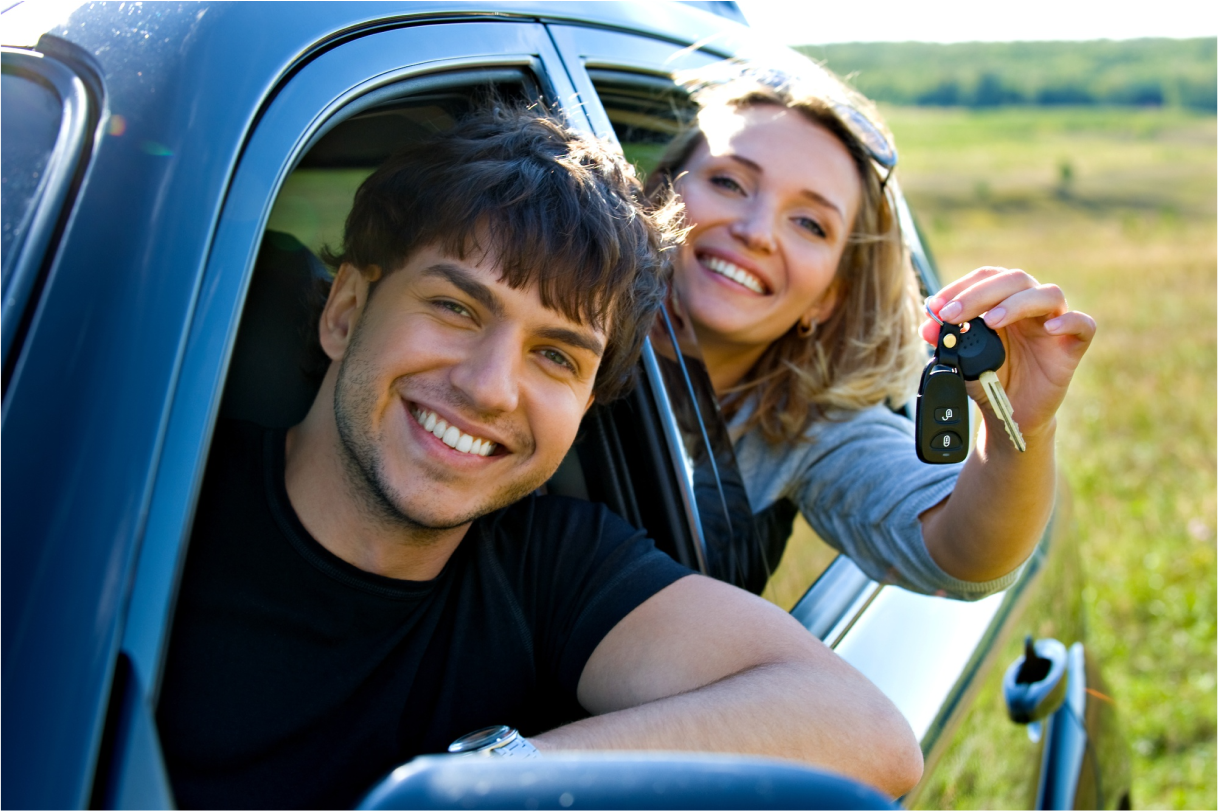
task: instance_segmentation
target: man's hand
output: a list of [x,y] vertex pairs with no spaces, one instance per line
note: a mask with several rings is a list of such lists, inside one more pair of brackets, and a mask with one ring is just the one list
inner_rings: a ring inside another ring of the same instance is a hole
[[[1076,369],[1095,335],[1095,320],[1083,313],[1069,310],[1064,294],[1056,285],[1040,283],[1024,271],[983,266],[944,288],[927,302],[943,321],[960,324],[985,313],[986,323],[1000,334],[1008,357],[997,373],[1010,400],[1014,415],[1027,444],[1027,453],[1017,452],[977,382],[968,383],[970,396],[982,403],[984,421],[975,446],[950,497],[920,515],[927,551],[943,570],[959,579],[980,582],[1002,577],[1024,562],[1038,541],[1051,514],[1055,493],[1055,443],[1056,415]],[[929,319],[922,325],[922,337],[937,344],[939,326]]]
[[897,796],[916,786],[922,771],[921,750],[906,720],[879,690],[778,607],[742,590],[702,576],[690,576],[674,583],[635,609],[602,640],[588,661],[577,689],[580,702],[596,716],[531,738],[539,748],[697,751],[754,754],[797,760],[853,777]]

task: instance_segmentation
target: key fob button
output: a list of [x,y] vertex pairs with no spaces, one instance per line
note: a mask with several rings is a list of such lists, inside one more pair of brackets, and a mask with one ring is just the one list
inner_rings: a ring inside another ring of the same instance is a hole
[[934,418],[936,422],[944,424],[953,424],[959,422],[961,418],[961,409],[957,408],[936,408],[934,414]]
[[942,432],[934,437],[931,442],[931,447],[936,450],[949,451],[953,451],[961,447],[963,443],[960,437],[956,434],[952,432]]

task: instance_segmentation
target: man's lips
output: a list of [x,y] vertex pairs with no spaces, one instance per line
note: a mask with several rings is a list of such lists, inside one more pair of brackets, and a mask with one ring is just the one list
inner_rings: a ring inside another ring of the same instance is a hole
[[731,261],[717,255],[701,253],[697,255],[697,259],[702,266],[713,273],[724,277],[760,295],[768,294],[767,286],[762,279],[750,271]]
[[435,412],[415,404],[408,404],[408,410],[417,423],[425,430],[431,433],[451,448],[461,453],[483,457],[490,456],[499,448],[499,444],[489,439],[466,433],[456,426],[449,423]]

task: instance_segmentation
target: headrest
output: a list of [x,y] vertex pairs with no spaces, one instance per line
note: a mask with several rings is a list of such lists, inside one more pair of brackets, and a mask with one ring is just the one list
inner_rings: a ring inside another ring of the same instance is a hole
[[221,416],[246,420],[270,427],[288,427],[302,421],[316,395],[317,385],[309,378],[310,348],[316,341],[315,311],[311,303],[320,282],[332,278],[322,261],[290,234],[267,230],[260,250],[244,308],[221,407]]

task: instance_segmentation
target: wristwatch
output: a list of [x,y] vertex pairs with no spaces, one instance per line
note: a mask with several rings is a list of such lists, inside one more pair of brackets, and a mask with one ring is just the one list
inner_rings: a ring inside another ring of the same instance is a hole
[[448,752],[452,754],[506,757],[537,757],[540,751],[515,729],[506,725],[499,725],[485,728],[463,735],[449,745]]

